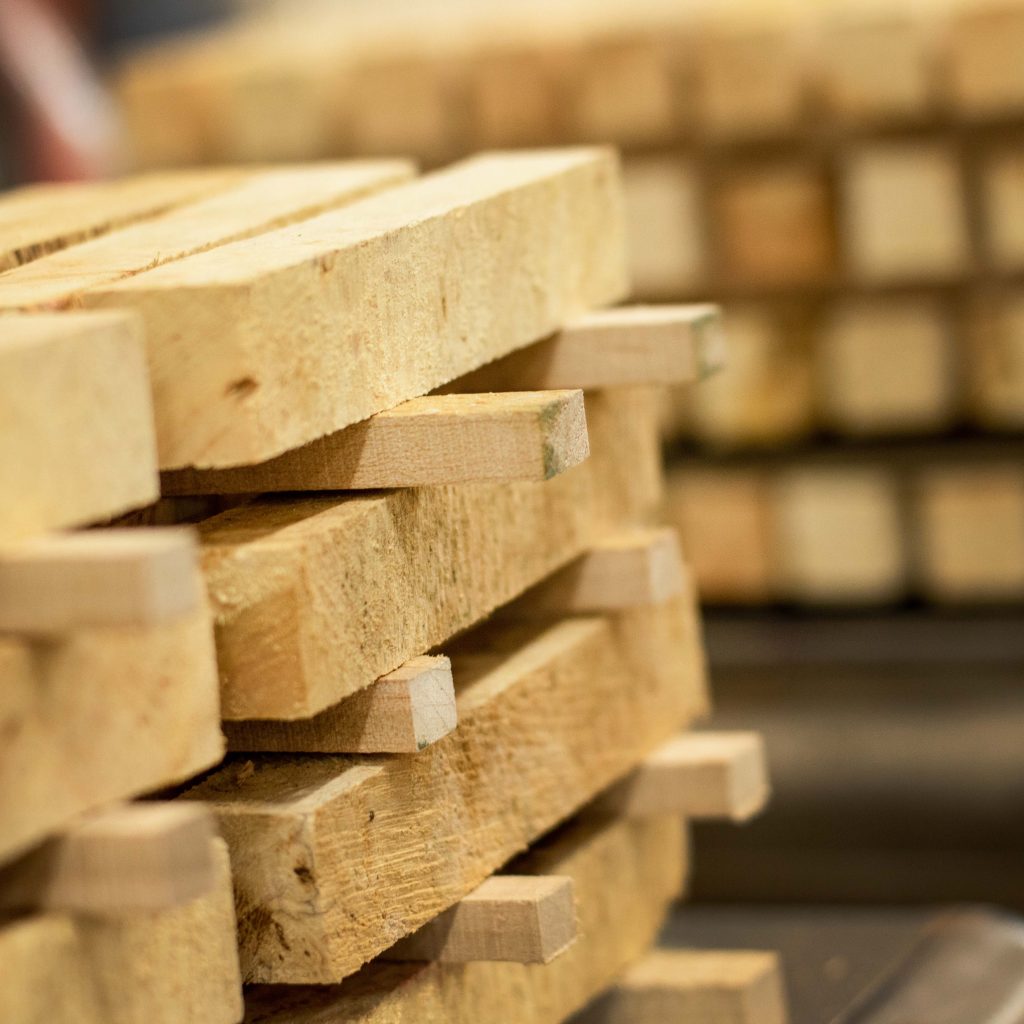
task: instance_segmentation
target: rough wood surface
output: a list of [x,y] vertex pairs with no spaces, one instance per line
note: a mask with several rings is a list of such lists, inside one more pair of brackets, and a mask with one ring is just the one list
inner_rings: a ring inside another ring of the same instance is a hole
[[152,403],[140,325],[126,314],[0,316],[0,494],[18,497],[0,505],[0,543],[52,529],[80,525],[117,515],[155,500],[158,493]]
[[0,1017],[7,1021],[60,1024],[194,1024],[237,1024],[244,1016],[236,948],[228,856],[221,840],[211,840],[217,882],[211,893],[175,909],[136,914],[118,919],[75,917],[54,913],[24,917],[0,926],[0,960],[4,965],[4,985],[0,987]]
[[563,876],[495,875],[409,937],[400,941],[383,955],[385,959],[399,961],[435,961],[447,963],[466,963],[482,961],[499,961],[526,964],[547,964],[568,950],[578,936],[573,885],[570,878]]
[[559,1024],[604,989],[630,963],[642,955],[655,939],[669,906],[681,890],[688,865],[684,831],[675,817],[633,822],[596,820],[572,821],[511,866],[515,871],[565,875],[573,879],[578,910],[580,938],[565,954],[547,966],[487,963],[418,965],[372,964],[339,987],[257,988],[249,994],[247,1024],[315,1024],[328,1020],[340,1024],[397,1024],[411,1020],[443,1020],[452,1024]]
[[253,493],[291,491],[380,489],[489,481],[547,480],[578,464],[588,456],[589,449],[582,391],[540,390],[506,394],[457,394],[416,398],[261,464],[217,470],[181,470],[162,474],[161,487],[164,494]]
[[89,915],[118,916],[133,912],[159,910],[184,904],[207,894],[215,885],[216,867],[210,840],[215,836],[212,815],[200,805],[154,802],[121,805],[88,814],[61,834],[0,871],[0,906],[12,909],[56,910]]
[[422,394],[494,358],[541,339],[584,311],[622,298],[627,285],[617,162],[610,150],[580,149],[482,156],[296,225],[180,260],[84,294],[89,305],[138,309],[146,324],[162,468],[214,468],[263,461]]
[[150,625],[185,616],[204,604],[194,531],[183,526],[145,529],[112,529],[50,535],[0,547],[0,630],[49,635],[91,626]]
[[215,765],[223,755],[224,743],[220,732],[215,655],[208,608],[204,607],[184,618],[153,626],[94,627],[39,642],[0,637],[0,728],[6,738],[0,763],[0,860],[7,860],[56,831],[83,812],[106,803],[178,783]]
[[503,640],[488,639],[482,655],[453,654],[460,727],[413,758],[257,758],[233,761],[188,792],[188,797],[211,803],[231,850],[245,979],[273,983],[324,983],[341,979],[467,894],[511,857],[622,775],[690,718],[703,699],[687,608],[681,600],[610,619],[583,618],[517,632]]
[[309,719],[290,721],[244,721],[223,723],[230,750],[237,751],[266,752],[381,753],[416,753],[450,733],[457,725],[456,699],[449,658],[437,656],[422,656],[413,659],[364,689]]
[[655,405],[646,389],[625,389],[588,396],[587,412],[592,454],[585,463],[550,481],[428,488],[362,496],[262,500],[217,516],[200,526],[203,564],[215,613],[225,719],[292,719],[313,716],[480,619],[574,557],[606,533],[625,524],[649,521],[660,498],[660,456]]

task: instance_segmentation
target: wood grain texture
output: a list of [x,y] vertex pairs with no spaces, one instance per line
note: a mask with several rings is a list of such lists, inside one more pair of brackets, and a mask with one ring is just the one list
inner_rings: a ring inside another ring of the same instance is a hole
[[590,454],[582,392],[578,391],[531,390],[523,393],[428,396],[417,398],[261,464],[220,470],[182,470],[162,474],[161,487],[164,494],[253,493],[291,491],[377,489],[463,483],[549,479],[582,462]]
[[5,984],[0,987],[0,1014],[5,1020],[59,1024],[138,1024],[139,1020],[162,1024],[189,1024],[198,1020],[214,1024],[237,1024],[244,1014],[235,940],[228,855],[221,840],[213,838],[211,856],[216,868],[216,883],[211,893],[174,909],[136,914],[115,920],[50,913],[20,918],[0,926],[0,956],[5,966]]
[[158,493],[152,405],[141,325],[126,314],[100,313],[68,315],[0,316],[0,493],[18,496],[0,506],[0,543],[53,529],[81,525],[117,515],[153,501]]
[[592,455],[585,463],[550,481],[428,488],[362,496],[265,499],[222,514],[201,525],[202,561],[215,613],[225,719],[303,719],[322,711],[482,618],[582,552],[604,534],[624,524],[649,521],[660,499],[660,453],[654,403],[644,388],[591,395],[587,403]]
[[517,633],[503,642],[490,639],[482,655],[453,655],[460,725],[456,731],[412,758],[259,758],[232,761],[186,794],[211,805],[232,851],[243,972],[247,980],[290,984],[338,981],[466,895],[505,862],[616,779],[689,719],[703,699],[686,608],[679,602],[610,619],[583,618]]
[[348,1024],[396,1024],[410,1020],[442,1020],[455,1024],[559,1024],[609,985],[626,966],[644,953],[655,939],[670,903],[678,896],[688,867],[685,834],[676,818],[659,818],[635,822],[595,819],[570,822],[511,866],[516,872],[565,875],[573,879],[578,909],[580,939],[562,956],[546,966],[499,963],[408,965],[373,963],[340,986],[255,988],[248,997],[248,1024],[315,1024],[327,1020]]
[[540,339],[589,309],[621,299],[627,287],[618,168],[610,150],[579,149],[482,156],[296,225],[171,263],[85,294],[88,305],[136,309],[145,321],[154,389],[161,468],[215,468],[263,461],[424,393],[488,361]]
[[194,531],[184,526],[143,529],[113,529],[51,535],[0,547],[0,629],[10,632],[49,635],[91,626],[146,626],[185,616],[203,606],[203,592]]
[[0,637],[0,728],[6,738],[0,766],[0,860],[9,860],[93,807],[181,782],[215,765],[223,756],[224,742],[220,732],[216,665],[209,610],[205,606],[183,618],[153,626],[93,627],[39,642]]
[[457,726],[457,712],[450,660],[439,656],[420,656],[335,705],[308,719],[292,721],[225,721],[224,726],[230,750],[257,752],[389,753],[416,753],[450,733]]
[[492,962],[496,961],[526,964],[547,964],[567,951],[578,936],[573,884],[570,878],[564,876],[494,875],[450,908],[384,953],[384,959],[398,961],[434,961],[448,963]]

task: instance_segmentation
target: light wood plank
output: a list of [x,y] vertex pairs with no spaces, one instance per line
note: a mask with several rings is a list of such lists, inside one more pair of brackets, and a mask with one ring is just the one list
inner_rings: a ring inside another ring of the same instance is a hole
[[402,940],[384,954],[384,959],[402,961],[434,961],[448,963],[462,963],[503,961],[525,964],[547,964],[567,951],[578,936],[572,879],[562,876],[495,875],[412,935]]
[[250,493],[292,491],[398,488],[487,481],[547,480],[582,462],[590,454],[582,392],[538,390],[506,394],[462,394],[416,398],[262,464],[218,470],[182,470],[162,474],[161,485],[164,494]]
[[1001,430],[1019,430],[1024,427],[1024,291],[1009,289],[1003,292],[984,291],[968,307],[967,343],[967,362],[970,379],[969,397],[973,421],[985,428]]
[[763,810],[769,795],[768,769],[763,740],[757,732],[691,732],[673,739],[648,756],[639,768],[602,798],[601,806],[609,812],[634,817],[674,813],[693,820],[724,819],[736,822],[746,821]]
[[185,794],[212,805],[232,852],[244,975],[248,981],[321,984],[340,980],[470,892],[519,851],[588,800],[676,731],[704,701],[688,612],[682,600],[609,619],[580,618],[528,630],[452,655],[458,694],[459,729],[413,758],[264,757],[232,762]]
[[1012,274],[1024,266],[1024,153],[1019,144],[998,147],[985,158],[981,170],[981,184],[986,249],[990,261],[999,271]]
[[152,404],[141,325],[129,315],[109,313],[0,317],[0,493],[18,498],[0,504],[0,544],[51,529],[82,525],[117,515],[155,500],[158,490]]
[[113,529],[51,535],[0,548],[0,630],[36,634],[54,634],[89,626],[150,625],[187,615],[202,605],[202,588],[195,533],[183,526],[146,529]]
[[0,906],[9,909],[57,910],[91,915],[116,916],[134,912],[162,910],[196,900],[214,889],[217,868],[211,852],[214,827],[212,815],[200,805],[177,803],[141,803],[124,805],[88,814],[65,832],[0,871]]
[[999,0],[981,0],[981,2],[958,5],[954,10],[945,40],[948,54],[949,84],[950,95],[957,111],[970,117],[988,117],[1018,114],[1024,106],[1024,74],[1019,57],[1024,43],[1024,14],[1016,3],[1004,3]]
[[266,460],[422,394],[490,360],[538,340],[589,309],[621,299],[626,289],[622,212],[616,160],[608,150],[580,149],[482,156],[294,226],[183,259],[82,295],[88,305],[137,309],[145,320],[154,388],[161,468],[218,468]]
[[422,656],[414,659],[364,689],[309,719],[286,722],[264,721],[224,722],[229,749],[236,751],[353,753],[415,753],[447,736],[457,725],[456,699],[449,658]]

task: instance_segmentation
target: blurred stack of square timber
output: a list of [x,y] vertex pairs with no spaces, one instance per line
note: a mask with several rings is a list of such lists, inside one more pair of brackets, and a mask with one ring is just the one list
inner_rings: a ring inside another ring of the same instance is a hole
[[661,389],[694,382],[719,357],[720,319],[714,306],[614,307],[629,291],[619,162],[609,149],[581,148],[480,156],[419,178],[406,160],[149,174],[104,185],[37,186],[0,199],[0,481],[0,612],[4,754],[0,762],[0,958],[7,968],[0,998],[4,1021],[151,1022],[478,1020],[556,1022],[586,1008],[592,1020],[653,1020],[661,1011],[776,1024],[785,1016],[777,962],[771,954],[648,951],[688,875],[687,821],[748,819],[768,795],[763,749],[757,734],[687,731],[708,710],[696,593],[673,530],[662,525]]

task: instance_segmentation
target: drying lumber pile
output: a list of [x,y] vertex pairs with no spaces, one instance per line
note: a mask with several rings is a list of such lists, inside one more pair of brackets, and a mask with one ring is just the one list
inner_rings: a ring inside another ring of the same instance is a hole
[[[0,440],[0,478],[19,499],[0,518],[0,631],[11,634],[5,727],[14,737],[1,806],[0,900],[19,913],[0,927],[0,952],[16,969],[1,995],[9,1020],[238,1021],[259,1021],[561,1021],[584,1007],[648,950],[687,878],[686,821],[705,818],[746,821],[767,799],[765,756],[757,734],[689,732],[708,707],[695,587],[672,529],[662,524],[661,391],[694,382],[722,358],[715,306],[613,307],[629,290],[618,161],[609,149],[583,148],[479,156],[418,178],[406,160],[145,176],[112,185],[33,190],[13,196],[0,291],[0,418],[19,425]],[[689,999],[754,1001],[750,1024],[777,1024],[785,1016],[775,961],[738,983],[725,966],[677,982]],[[159,789],[165,800],[108,806]],[[106,195],[93,217],[82,196]]]

